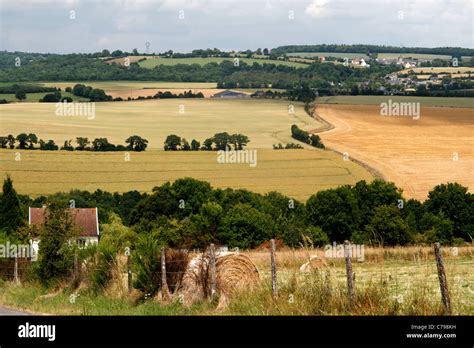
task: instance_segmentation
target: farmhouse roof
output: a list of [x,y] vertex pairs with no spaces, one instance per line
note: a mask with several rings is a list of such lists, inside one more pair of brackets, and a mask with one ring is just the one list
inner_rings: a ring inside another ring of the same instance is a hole
[[[79,233],[80,237],[98,237],[99,235],[98,215],[97,208],[70,208],[66,210],[68,210],[71,214],[77,227],[80,229]],[[29,207],[29,225],[40,225],[44,224],[45,220],[46,208],[33,208]]]
[[238,91],[230,90],[225,90],[212,95],[213,98],[225,97],[234,96],[248,97],[249,95],[249,93],[242,92]]

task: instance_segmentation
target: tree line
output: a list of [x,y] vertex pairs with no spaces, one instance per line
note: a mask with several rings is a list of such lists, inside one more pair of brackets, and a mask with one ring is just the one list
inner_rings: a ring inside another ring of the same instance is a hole
[[149,238],[160,244],[175,248],[204,248],[210,243],[222,244],[230,247],[253,248],[272,238],[280,239],[288,246],[296,247],[312,245],[323,246],[333,242],[340,243],[347,239],[359,244],[382,246],[428,244],[436,241],[447,244],[471,243],[474,230],[474,195],[468,192],[468,188],[456,183],[439,184],[431,190],[425,202],[403,198],[402,191],[392,183],[376,180],[370,183],[361,181],[356,184],[318,191],[303,203],[276,192],[271,192],[263,195],[240,189],[214,189],[209,183],[190,178],[184,178],[155,187],[151,194],[143,194],[133,191],[121,194],[98,190],[92,193],[77,190],[33,198],[17,194],[9,177],[4,180],[3,192],[0,196],[0,232],[9,237],[28,240],[33,232],[26,227],[28,207],[38,207],[54,204],[67,208],[72,198],[76,207],[98,207],[100,226],[116,221],[115,215],[120,218],[115,238],[129,239],[132,243],[140,238]]
[[292,125],[291,128],[291,134],[294,139],[301,141],[305,143],[309,144],[314,147],[324,149],[325,147],[320,138],[317,134],[311,134],[311,136],[308,132],[301,129],[296,125]]
[[248,137],[242,134],[228,134],[226,131],[221,133],[217,133],[213,136],[204,140],[203,145],[198,141],[194,139],[189,143],[186,139],[174,134],[168,135],[164,143],[164,151],[176,151],[180,150],[185,151],[200,151],[237,150],[243,150],[244,148],[250,141]]
[[[217,82],[220,88],[268,88],[290,88],[299,83],[306,82],[312,87],[322,88],[332,81],[334,83],[346,81],[361,81],[371,76],[374,72],[381,76],[397,70],[395,67],[380,65],[375,63],[371,65],[371,69],[354,69],[340,65],[316,62],[303,68],[298,68],[270,63],[255,64],[249,64],[242,62],[236,67],[232,61],[224,61],[219,64],[215,63],[209,63],[203,66],[196,64],[179,64],[172,66],[160,65],[152,69],[143,68],[134,62],[128,67],[115,64],[108,64],[85,55],[71,54],[67,55],[51,55],[19,67],[11,66],[0,70],[0,80],[7,82],[30,81],[112,81],[124,80],[192,82]],[[0,52],[0,59],[7,53]]]
[[360,53],[364,54],[383,53],[403,53],[426,54],[451,55],[456,57],[467,56],[474,56],[474,49],[457,47],[438,47],[434,48],[418,47],[400,47],[396,46],[374,45],[354,44],[356,45],[338,44],[322,44],[318,45],[292,45],[282,46],[272,49],[272,54],[280,55],[285,53],[306,52],[327,52],[350,53]]
[[[72,140],[66,140],[61,148],[52,140],[45,141],[41,139],[38,139],[37,135],[33,133],[21,133],[15,137],[11,134],[7,136],[0,136],[0,148],[31,150],[39,149],[40,150],[52,151],[56,150],[77,151],[145,151],[149,141],[137,135],[130,136],[125,141],[126,145],[116,145],[109,142],[107,138],[96,138],[91,141],[86,137],[77,137],[75,141],[78,146],[74,147],[72,144]],[[39,147],[34,146],[39,144]],[[14,146],[18,143],[16,147]]]

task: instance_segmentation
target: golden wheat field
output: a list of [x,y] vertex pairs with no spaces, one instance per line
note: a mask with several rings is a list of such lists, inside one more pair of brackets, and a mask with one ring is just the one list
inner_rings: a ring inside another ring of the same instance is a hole
[[61,146],[64,141],[78,137],[87,137],[91,140],[95,138],[104,137],[114,144],[124,144],[125,139],[136,134],[149,140],[149,148],[162,149],[166,137],[171,134],[176,134],[190,141],[195,139],[201,142],[219,132],[240,133],[247,135],[250,139],[249,148],[272,148],[272,144],[292,142],[290,128],[293,123],[303,128],[316,128],[321,125],[306,113],[302,103],[294,103],[294,114],[289,114],[289,102],[273,100],[226,100],[192,99],[166,99],[162,100],[153,100],[95,103],[95,117],[83,116],[57,116],[55,103],[15,103],[0,106],[0,124],[2,135],[25,133],[34,133],[43,140],[52,139]]
[[319,115],[334,125],[335,129],[319,134],[326,145],[361,161],[381,172],[387,180],[392,181],[404,190],[405,196],[423,200],[427,198],[427,193],[435,186],[441,183],[456,182],[468,187],[473,193],[474,181],[474,112],[472,108],[422,107],[419,120],[408,117],[381,117],[379,106],[357,105],[319,105],[316,110]]
[[[227,188],[243,188],[260,193],[275,191],[303,201],[319,190],[346,184],[353,184],[364,179],[369,181],[373,178],[364,168],[352,162],[343,160],[340,156],[328,151],[304,149],[296,150],[283,150],[257,149],[257,165],[252,168],[249,164],[217,163],[217,152],[170,152],[151,150],[143,152],[131,152],[129,162],[124,152],[103,152],[99,153],[89,152],[0,150],[0,176],[4,177],[7,173],[11,175],[18,193],[37,195],[77,189],[94,191],[98,188],[112,192],[123,192],[134,190],[149,192],[156,186],[183,177],[191,177],[210,182],[214,187]],[[20,161],[15,160],[15,152],[20,153]]]

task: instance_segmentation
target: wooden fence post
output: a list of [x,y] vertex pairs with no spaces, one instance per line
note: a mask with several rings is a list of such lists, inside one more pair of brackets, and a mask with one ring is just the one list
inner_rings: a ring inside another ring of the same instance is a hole
[[132,279],[131,262],[131,258],[129,252],[127,255],[127,272],[128,288],[128,292],[130,293],[132,289]]
[[452,311],[449,291],[446,276],[443,262],[442,255],[440,248],[440,243],[434,243],[434,248],[437,266],[441,294],[445,312],[446,315],[452,315]]
[[18,257],[19,256],[15,255],[14,262],[14,281],[15,283],[19,283],[18,270]]
[[210,269],[211,295],[211,300],[213,300],[215,296],[216,292],[216,262],[215,251],[215,247],[213,243],[211,243],[209,248],[210,260]]
[[278,295],[277,282],[277,273],[276,266],[275,253],[276,249],[275,244],[275,240],[271,238],[270,242],[270,246],[271,264],[271,268],[272,288],[272,296],[274,300],[276,299]]
[[351,247],[349,241],[346,240],[344,243],[344,252],[346,268],[347,284],[348,288],[348,292],[350,304],[352,307],[354,304],[354,297],[355,299],[353,283],[354,278],[352,270],[352,266],[351,257],[352,252]]
[[77,249],[75,249],[74,254],[74,278],[77,279],[78,275],[78,258]]
[[161,250],[161,287],[162,295],[163,299],[167,299],[169,296],[169,291],[167,283],[166,263],[166,249],[163,247]]

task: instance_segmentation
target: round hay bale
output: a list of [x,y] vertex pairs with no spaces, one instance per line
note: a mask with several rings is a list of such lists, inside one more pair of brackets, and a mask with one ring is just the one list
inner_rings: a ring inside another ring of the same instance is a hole
[[[243,288],[248,288],[257,283],[260,279],[258,269],[247,256],[239,253],[229,252],[216,254],[216,290],[220,296],[219,307],[224,307],[227,303],[229,298],[237,291]],[[183,300],[185,304],[191,304],[209,297],[210,296],[211,280],[209,256],[202,254],[190,260],[180,288],[179,294],[184,296]]]

